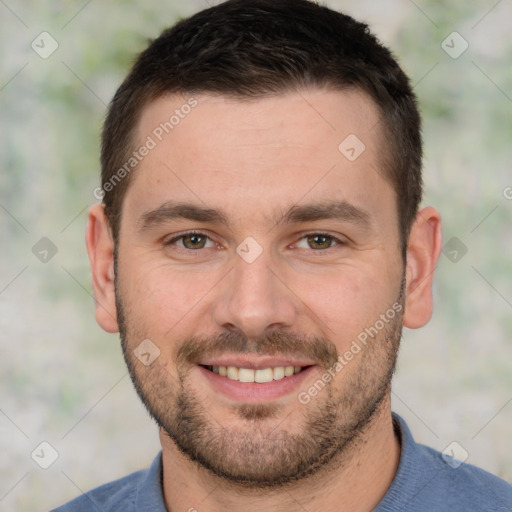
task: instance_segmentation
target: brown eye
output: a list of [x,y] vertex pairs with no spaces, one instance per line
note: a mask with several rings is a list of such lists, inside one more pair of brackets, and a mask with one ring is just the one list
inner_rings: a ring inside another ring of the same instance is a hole
[[327,249],[331,247],[334,241],[334,238],[328,235],[318,234],[314,234],[306,237],[307,239],[308,245],[311,249],[318,250],[323,249]]
[[196,234],[192,233],[192,234],[183,235],[181,238],[184,247],[188,249],[199,249],[204,248],[208,237],[200,234]]
[[164,242],[164,245],[169,248],[174,248],[178,250],[196,250],[215,247],[215,243],[211,240],[209,236],[203,233],[199,232],[187,232],[189,233],[184,233]]

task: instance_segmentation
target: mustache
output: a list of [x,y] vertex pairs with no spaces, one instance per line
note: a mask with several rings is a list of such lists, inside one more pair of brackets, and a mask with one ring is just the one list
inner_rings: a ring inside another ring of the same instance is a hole
[[227,353],[255,353],[260,355],[303,356],[317,364],[326,368],[332,367],[338,359],[338,352],[334,344],[325,338],[308,336],[283,332],[273,332],[252,341],[237,332],[232,331],[209,337],[192,336],[184,341],[177,352],[177,364],[195,364],[203,358],[215,356]]

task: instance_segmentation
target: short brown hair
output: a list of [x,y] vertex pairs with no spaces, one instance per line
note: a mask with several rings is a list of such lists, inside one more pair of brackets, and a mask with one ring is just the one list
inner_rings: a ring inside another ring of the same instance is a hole
[[421,172],[422,150],[420,118],[414,93],[407,77],[389,50],[379,42],[366,25],[348,16],[307,0],[229,0],[185,19],[165,31],[141,53],[111,102],[103,129],[101,158],[103,201],[114,239],[118,240],[123,198],[130,180],[129,174],[112,185],[112,180],[133,152],[134,136],[142,111],[149,102],[169,93],[217,93],[236,98],[265,96],[312,86],[326,86],[338,90],[356,88],[368,94],[377,105],[386,139],[385,144],[388,150],[383,153],[384,174],[396,190],[399,227],[403,254],[405,255],[410,228],[415,218],[422,195],[422,179]]

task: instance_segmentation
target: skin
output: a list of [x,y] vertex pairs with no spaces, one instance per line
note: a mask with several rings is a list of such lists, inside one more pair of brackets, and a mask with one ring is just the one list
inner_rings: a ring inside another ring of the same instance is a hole
[[[134,172],[123,203],[117,266],[115,273],[112,236],[101,205],[90,208],[86,242],[92,269],[97,321],[107,332],[119,332],[118,309],[122,305],[122,334],[126,359],[147,400],[174,428],[178,391],[193,399],[205,433],[215,435],[210,452],[240,476],[248,468],[271,467],[281,440],[307,439],[313,425],[321,424],[327,410],[337,410],[330,422],[332,440],[341,435],[335,428],[350,427],[377,394],[394,362],[402,325],[416,329],[429,321],[432,311],[432,278],[441,247],[441,223],[439,213],[432,207],[421,209],[409,235],[406,266],[401,258],[395,193],[378,161],[384,139],[374,103],[360,91],[311,90],[248,101],[208,95],[197,96],[198,106],[152,149]],[[382,499],[397,470],[401,449],[391,422],[390,390],[387,386],[368,421],[309,475],[274,487],[246,484],[222,477],[183,454],[165,430],[160,428],[164,467],[163,484],[167,509],[213,511],[231,509],[278,511],[296,509],[299,504],[308,510],[371,510]],[[273,333],[289,333],[294,349],[282,354],[310,363],[313,367],[292,391],[272,400],[250,397],[234,400],[210,384],[197,365],[179,357],[192,337],[204,341],[203,363],[209,343],[228,333],[247,342],[247,360],[258,360],[258,346],[270,355]],[[337,374],[328,387],[306,404],[299,402],[296,393],[307,390],[324,374],[329,362],[298,343],[299,335],[313,341],[311,346],[331,347],[339,355],[345,353],[361,331],[372,325],[396,302],[403,302],[403,312]],[[355,222],[347,218],[310,220],[297,223],[278,222],[290,206],[342,200],[365,212],[367,222]],[[147,222],[150,212],[172,200],[223,210],[229,223],[181,219]],[[144,110],[138,129],[140,143],[188,98],[174,95],[156,100]],[[150,366],[141,365],[132,353],[143,339],[151,339],[161,353]],[[355,161],[349,161],[337,148],[349,134],[356,134],[367,148]],[[210,237],[203,249],[187,249],[181,240],[165,246],[173,237],[195,229]],[[251,264],[244,260],[235,250],[250,235],[263,250]],[[341,242],[313,249],[306,235],[326,233]],[[229,440],[221,454],[214,451],[222,431]],[[401,280],[405,279],[405,297],[400,298]],[[256,453],[244,450],[249,442]],[[114,277],[117,272],[117,303]]]

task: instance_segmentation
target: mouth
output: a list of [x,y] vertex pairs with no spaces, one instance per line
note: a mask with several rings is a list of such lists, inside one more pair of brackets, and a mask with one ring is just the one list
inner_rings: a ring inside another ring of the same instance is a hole
[[199,365],[213,373],[234,381],[238,381],[244,383],[258,383],[262,384],[287,378],[299,373],[310,366],[278,366],[259,369],[229,366]]
[[203,381],[212,390],[237,403],[255,404],[267,403],[274,400],[299,393],[305,386],[304,382],[317,366],[310,364],[297,365],[285,364],[276,361],[273,365],[270,361],[261,361],[257,364],[249,361],[240,361],[238,366],[235,361],[223,361],[225,364],[197,364],[195,367]]

